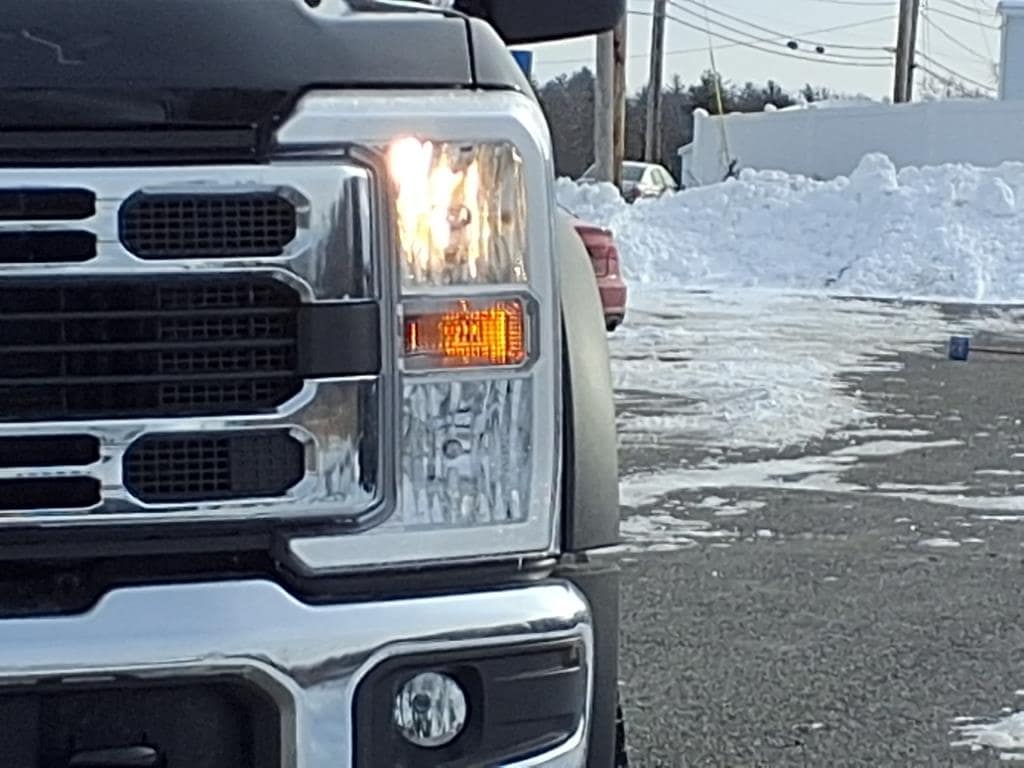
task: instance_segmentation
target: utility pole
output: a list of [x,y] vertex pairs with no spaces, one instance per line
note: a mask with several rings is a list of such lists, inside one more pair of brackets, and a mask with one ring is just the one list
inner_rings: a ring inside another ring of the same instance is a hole
[[908,102],[912,101],[916,66],[916,51],[920,13],[921,0],[912,0],[911,17],[912,21],[909,39],[908,70],[906,92]]
[[900,0],[898,36],[897,37],[893,98],[894,103],[902,103],[909,102],[912,97],[914,72],[914,64],[920,0]]
[[653,15],[650,72],[648,82],[646,118],[645,147],[644,155],[646,162],[657,162],[660,151],[660,143],[662,103],[662,79],[664,60],[664,52],[667,0],[655,0]]
[[597,53],[595,91],[594,139],[595,166],[597,180],[612,182],[614,176],[614,44],[612,32],[605,32],[597,36]]
[[623,14],[622,19],[613,31],[614,77],[613,98],[613,183],[621,190],[622,178],[622,168],[625,157],[626,131],[626,71],[627,49],[627,14]]

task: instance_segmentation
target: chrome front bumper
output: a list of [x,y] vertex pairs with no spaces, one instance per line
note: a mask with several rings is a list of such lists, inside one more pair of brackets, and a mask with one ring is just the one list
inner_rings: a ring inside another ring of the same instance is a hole
[[563,581],[549,581],[535,586],[478,593],[377,602],[322,605],[304,604],[268,580],[125,588],[108,594],[87,614],[71,617],[0,620],[0,686],[27,686],[39,681],[166,678],[172,676],[230,675],[247,678],[277,700],[282,716],[283,768],[346,768],[353,763],[353,699],[360,680],[380,662],[394,656],[576,638],[583,643],[588,678],[586,714],[578,731],[567,743],[549,752],[511,765],[527,767],[569,768],[584,767],[593,691],[593,631],[588,604],[578,589]]

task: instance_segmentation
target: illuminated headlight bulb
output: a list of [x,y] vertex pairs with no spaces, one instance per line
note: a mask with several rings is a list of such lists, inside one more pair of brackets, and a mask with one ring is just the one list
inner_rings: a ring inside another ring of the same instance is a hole
[[393,716],[395,727],[409,743],[421,748],[436,748],[445,746],[457,738],[465,727],[467,720],[467,707],[465,694],[457,682],[447,675],[430,672],[418,674],[406,682],[400,689],[395,700]]

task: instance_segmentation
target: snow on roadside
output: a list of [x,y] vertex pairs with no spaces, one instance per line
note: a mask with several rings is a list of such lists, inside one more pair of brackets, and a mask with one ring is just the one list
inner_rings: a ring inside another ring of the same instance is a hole
[[1003,718],[979,718],[963,717],[954,721],[953,731],[955,739],[951,746],[955,748],[968,748],[975,753],[986,749],[995,751],[1002,762],[1024,762],[1024,712],[1004,712]]
[[611,185],[579,185],[568,179],[557,180],[558,201],[581,218],[612,228],[619,243],[626,273],[633,283],[719,288],[756,287],[822,291],[848,295],[1004,301],[1024,298],[1024,163],[1008,163],[989,169],[958,165],[897,170],[887,156],[867,155],[852,175],[822,182],[778,172],[743,172],[737,179],[627,206]]

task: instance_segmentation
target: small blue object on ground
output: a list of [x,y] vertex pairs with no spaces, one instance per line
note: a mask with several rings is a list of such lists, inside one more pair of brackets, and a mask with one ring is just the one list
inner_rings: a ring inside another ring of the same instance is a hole
[[951,336],[949,343],[949,359],[956,361],[967,361],[970,353],[970,338],[963,336]]

